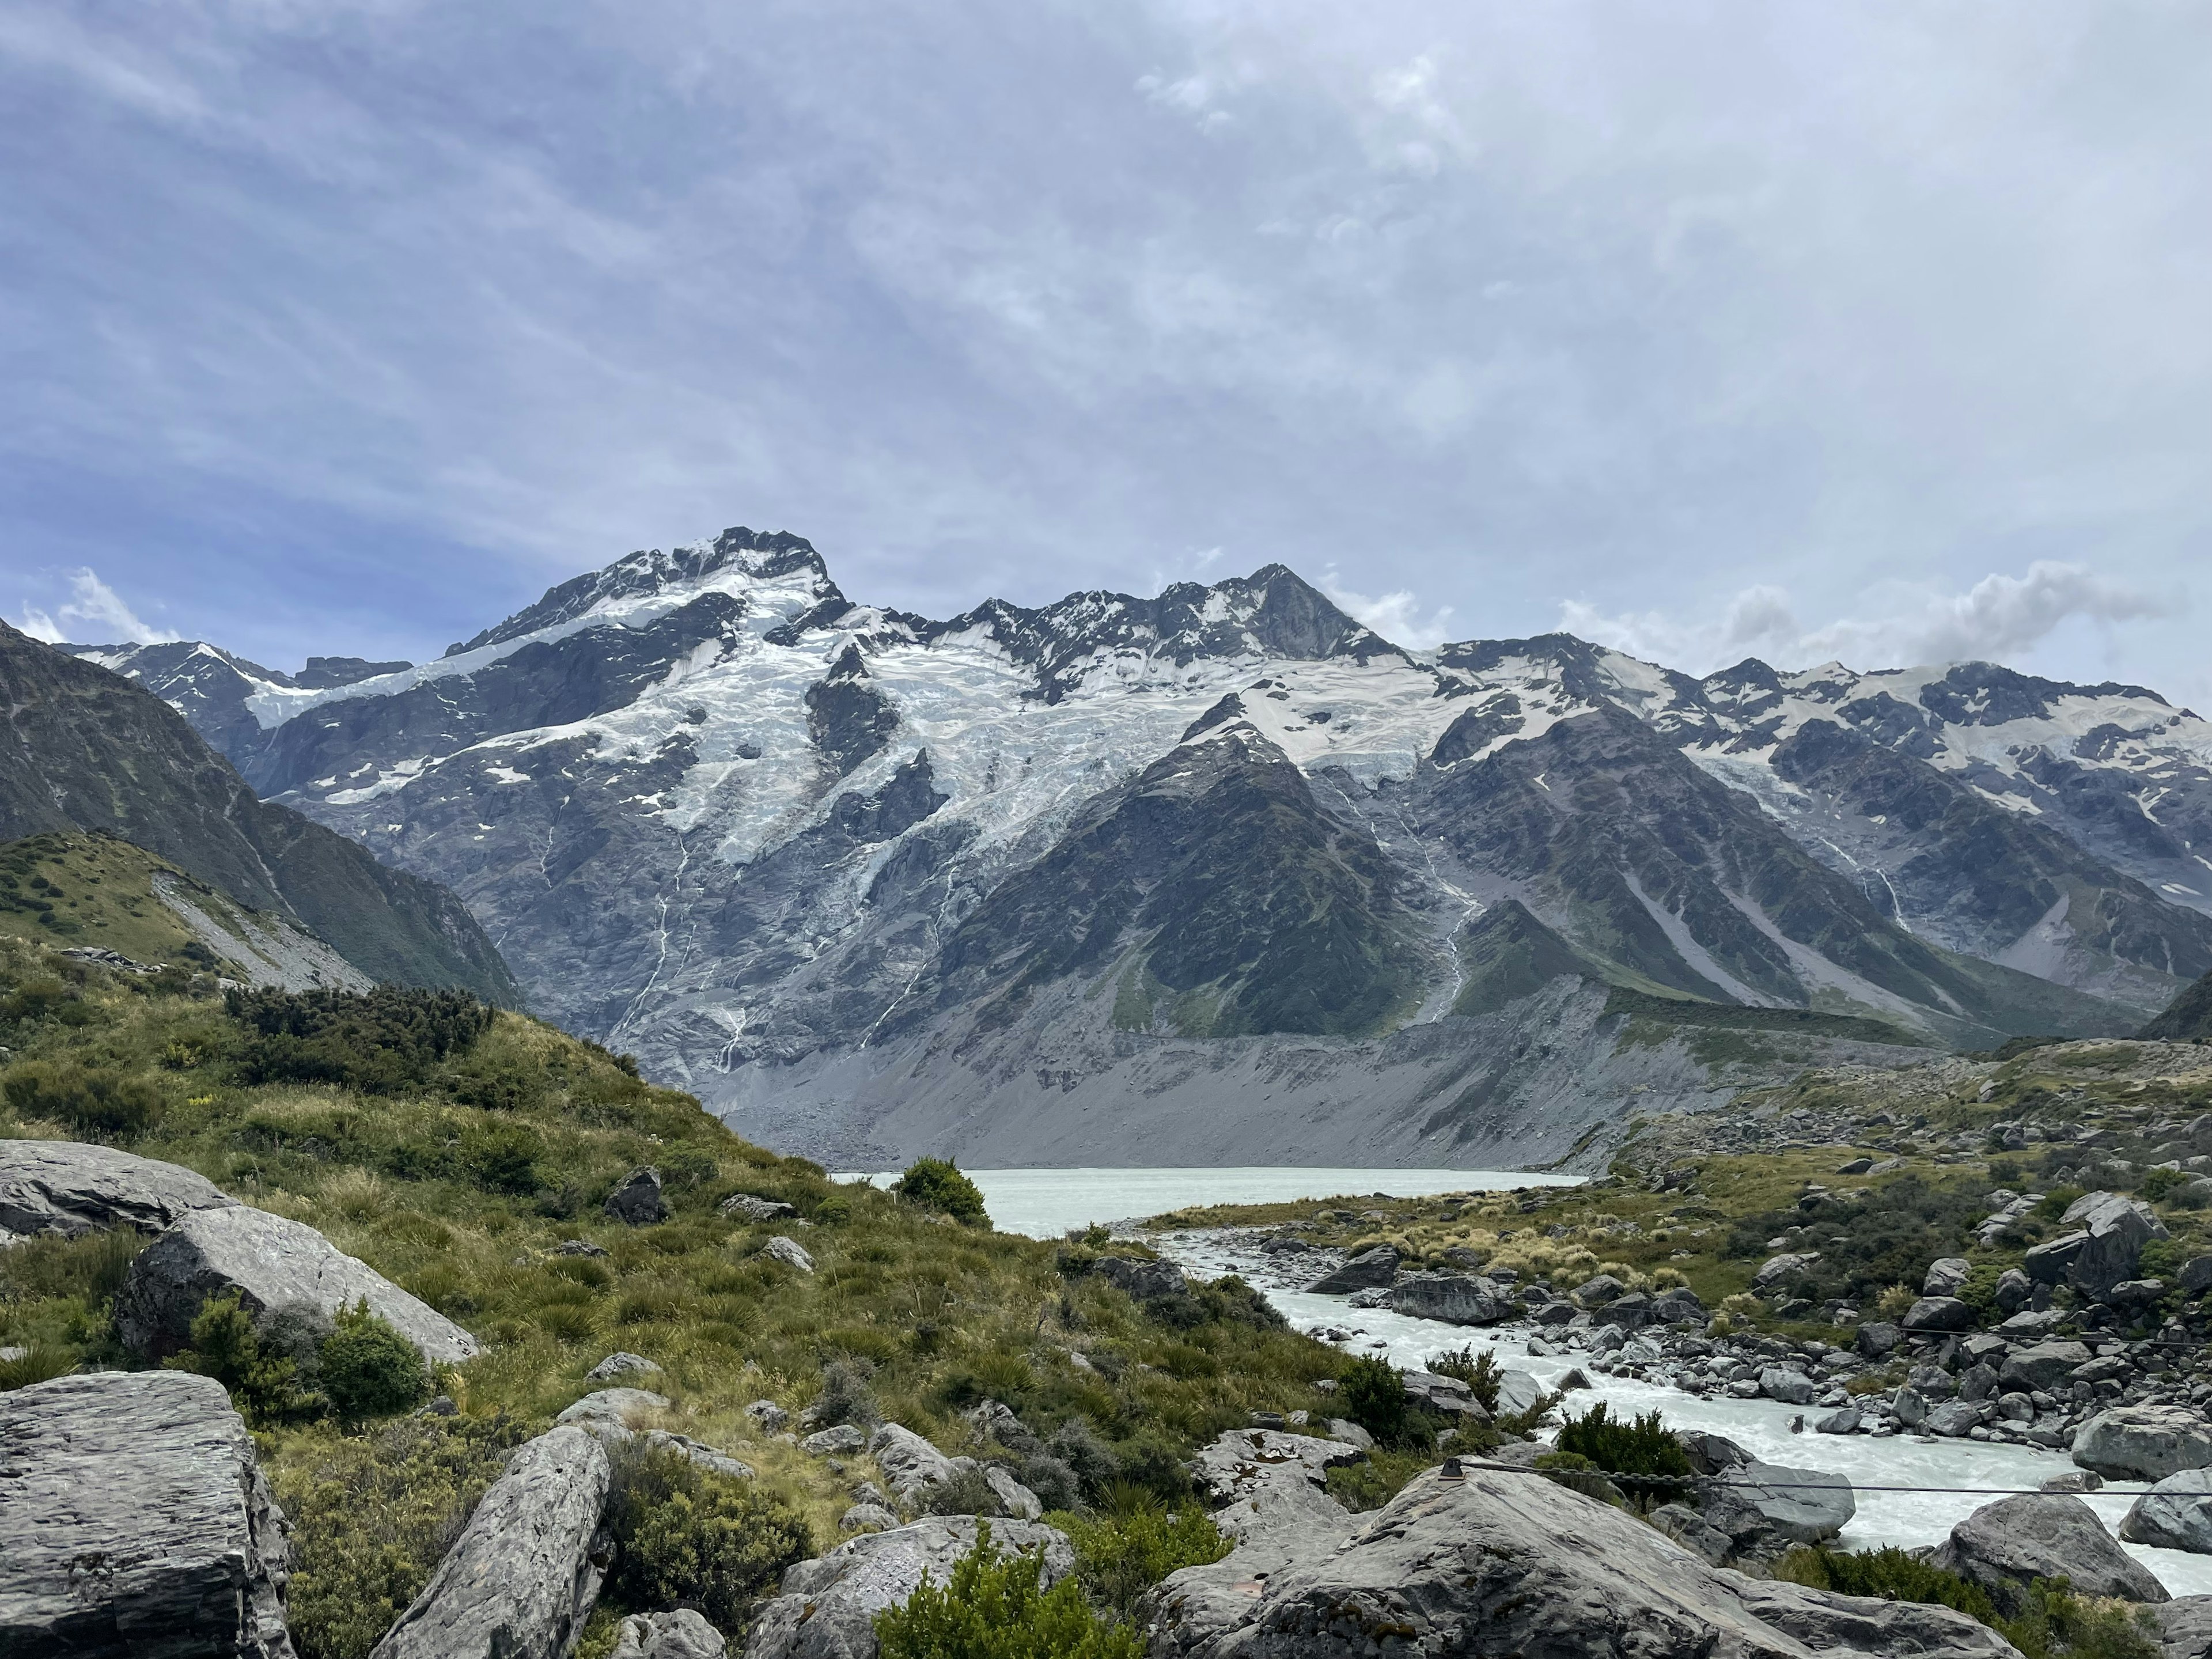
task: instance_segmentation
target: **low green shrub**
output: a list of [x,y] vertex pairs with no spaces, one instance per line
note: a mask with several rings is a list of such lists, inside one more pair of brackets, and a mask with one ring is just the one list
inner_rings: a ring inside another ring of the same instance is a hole
[[972,1181],[949,1161],[924,1157],[910,1166],[890,1188],[899,1198],[925,1209],[947,1215],[965,1226],[988,1227],[989,1224],[982,1196]]
[[956,1564],[943,1587],[927,1577],[906,1602],[879,1613],[874,1621],[882,1659],[1139,1659],[1144,1650],[1142,1635],[1131,1625],[1106,1622],[1091,1611],[1075,1577],[1066,1578],[1048,1591],[1042,1587],[1042,1556],[1037,1554],[999,1555],[992,1545],[988,1522],[980,1523],[976,1545]]
[[1987,1594],[1977,1584],[1893,1546],[1867,1552],[1844,1552],[1802,1546],[1786,1553],[1772,1568],[1771,1576],[1813,1589],[1841,1594],[1944,1606],[1993,1626],[1996,1613]]
[[337,1311],[331,1332],[319,1343],[318,1370],[320,1388],[338,1416],[349,1421],[396,1415],[420,1404],[430,1395],[430,1380],[422,1355],[411,1342],[387,1322],[370,1310],[365,1302]]
[[[1686,1494],[1694,1472],[1683,1449],[1656,1411],[1626,1420],[1610,1416],[1607,1406],[1601,1401],[1580,1419],[1567,1419],[1554,1443],[1557,1452],[1579,1454],[1608,1475],[1638,1477],[1626,1489],[1629,1496],[1644,1508]],[[1679,1482],[1659,1480],[1655,1477],[1679,1477]]]
[[1493,1349],[1486,1349],[1478,1353],[1469,1345],[1431,1357],[1428,1369],[1435,1374],[1450,1376],[1467,1382],[1474,1397],[1486,1412],[1496,1413],[1502,1371]]
[[702,1469],[678,1451],[632,1440],[615,1452],[606,1516],[617,1550],[607,1590],[621,1607],[642,1613],[680,1606],[695,1607],[728,1638],[738,1638],[750,1605],[789,1565],[812,1554],[813,1540],[804,1517],[756,1482],[733,1479]]
[[1967,1615],[1998,1632],[2027,1659],[2158,1659],[2160,1650],[2155,1626],[2144,1610],[2118,1603],[2091,1601],[2075,1595],[2065,1580],[2042,1580],[2008,1590],[2001,1607],[1981,1586],[1894,1547],[1852,1553],[1805,1546],[1791,1551],[1774,1565],[1771,1576],[1808,1587],[1840,1594],[1944,1606]]
[[1050,1521],[1067,1534],[1074,1548],[1079,1579],[1093,1598],[1125,1617],[1145,1590],[1181,1568],[1219,1561],[1234,1546],[1196,1503],[1186,1503],[1172,1510],[1154,1492],[1141,1487],[1121,1486],[1114,1488],[1104,1512],[1096,1516],[1054,1513]]
[[1404,1449],[1424,1447],[1433,1443],[1433,1429],[1414,1413],[1407,1396],[1402,1375],[1385,1358],[1366,1355],[1354,1359],[1340,1378],[1340,1398],[1347,1418],[1368,1431],[1380,1447]]
[[21,1354],[10,1358],[0,1358],[0,1391],[14,1390],[70,1373],[74,1368],[74,1361],[67,1353],[36,1342],[26,1345],[13,1345],[25,1348]]
[[1352,1512],[1363,1513],[1383,1508],[1416,1475],[1436,1463],[1433,1455],[1425,1452],[1401,1452],[1378,1449],[1364,1460],[1328,1470],[1324,1482],[1328,1494]]
[[239,1293],[234,1289],[207,1300],[189,1327],[189,1346],[164,1362],[167,1368],[191,1371],[222,1382],[242,1414],[256,1424],[277,1423],[311,1415],[318,1403],[300,1388],[297,1366],[290,1357],[264,1352],[252,1318],[240,1304]]
[[300,1463],[279,1457],[269,1464],[276,1499],[291,1522],[292,1572],[288,1598],[289,1631],[301,1659],[363,1659],[416,1595],[462,1529],[480,1496],[501,1474],[506,1453],[528,1437],[524,1425],[502,1416],[488,1418],[402,1419],[366,1435],[316,1441],[313,1459]]
[[434,1066],[466,1053],[493,1024],[495,1011],[465,990],[428,990],[386,985],[360,994],[324,989],[296,993],[271,989],[228,991],[225,1011],[246,1033],[237,1063],[246,1083],[290,1082],[332,1084],[373,1094],[390,1094],[427,1081]]
[[151,1129],[161,1116],[164,1103],[161,1089],[149,1080],[99,1067],[83,1067],[73,1063],[26,1060],[11,1066],[0,1082],[0,1091],[10,1109],[24,1118],[57,1121],[90,1138],[132,1139]]

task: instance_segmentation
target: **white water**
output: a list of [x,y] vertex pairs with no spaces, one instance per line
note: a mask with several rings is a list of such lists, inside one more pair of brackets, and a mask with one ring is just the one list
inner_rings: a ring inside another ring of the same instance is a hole
[[[1352,1310],[1344,1297],[1319,1296],[1261,1282],[1268,1299],[1301,1331],[1333,1328],[1354,1332],[1344,1351],[1383,1354],[1401,1369],[1421,1368],[1433,1353],[1468,1346],[1494,1349],[1500,1364],[1525,1370],[1550,1388],[1577,1364],[1586,1370],[1594,1388],[1569,1397],[1577,1415],[1601,1399],[1616,1413],[1661,1411],[1670,1426],[1723,1433],[1765,1462],[1837,1472],[1850,1480],[1856,1492],[1857,1515],[1839,1541],[1853,1549],[1936,1544],[1960,1520],[2006,1492],[2033,1488],[2075,1468],[2065,1455],[2004,1444],[1906,1436],[1820,1435],[1808,1427],[1826,1412],[1765,1400],[1703,1399],[1665,1386],[1597,1373],[1584,1353],[1529,1357],[1526,1334],[1495,1334],[1370,1309]],[[1160,1235],[1152,1240],[1163,1254],[1203,1278],[1236,1271],[1259,1283],[1248,1253],[1229,1253],[1218,1233],[1195,1231]],[[2176,1595],[2212,1594],[2212,1557],[2123,1543]],[[2113,1482],[2086,1499],[2114,1531],[2142,1485]],[[1882,1486],[1982,1489],[1944,1492],[1884,1492]],[[1789,1424],[1802,1415],[1809,1426],[1792,1434]]]
[[[1419,1197],[1449,1193],[1505,1190],[1526,1186],[1578,1184],[1580,1177],[1486,1170],[1268,1167],[1224,1168],[1009,1169],[963,1170],[980,1188],[994,1225],[1001,1231],[1056,1239],[1072,1228],[1115,1224],[1197,1206],[1254,1204],[1340,1198],[1351,1208],[1378,1197]],[[884,1184],[897,1178],[897,1172],[836,1175],[835,1180]]]

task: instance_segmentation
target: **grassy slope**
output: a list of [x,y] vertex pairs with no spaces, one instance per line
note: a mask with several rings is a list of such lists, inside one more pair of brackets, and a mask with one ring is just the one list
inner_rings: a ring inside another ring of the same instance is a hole
[[[234,934],[244,934],[243,915],[255,915],[157,856],[118,838],[96,834],[46,835],[0,845],[0,932],[37,944],[114,950],[142,963],[188,963],[203,958],[192,933],[155,892],[154,878],[161,873],[179,884],[210,917]],[[277,919],[263,914],[264,931],[275,931]]]
[[[1257,1409],[1321,1408],[1310,1380],[1335,1373],[1339,1357],[1304,1338],[1220,1320],[1180,1330],[1147,1319],[1116,1291],[1062,1267],[1054,1245],[942,1224],[878,1191],[835,1187],[818,1167],[740,1142],[685,1096],[640,1085],[605,1054],[519,1015],[503,1014],[458,1071],[499,1081],[520,1104],[495,1111],[453,1103],[452,1084],[377,1099],[315,1085],[240,1086],[232,1073],[239,1032],[208,994],[62,963],[32,945],[0,938],[0,1038],[21,1060],[64,1058],[151,1079],[168,1103],[158,1124],[129,1149],[198,1169],[244,1201],[306,1221],[489,1341],[486,1356],[441,1378],[471,1425],[492,1438],[535,1429],[592,1387],[584,1371],[616,1348],[640,1353],[665,1366],[670,1425],[738,1455],[805,1512],[825,1546],[869,1462],[852,1459],[844,1474],[759,1431],[743,1414],[747,1402],[768,1397],[796,1412],[819,1394],[826,1360],[864,1361],[882,1410],[956,1450],[972,1450],[957,1407],[982,1395],[1009,1401],[1042,1434],[1079,1415],[1137,1472],[1173,1471],[1176,1457]],[[328,1423],[265,1429],[261,1442],[280,1493],[295,1513],[301,1571],[294,1606],[313,1601],[319,1572],[363,1570],[328,1559],[365,1506],[422,1509],[434,1535],[489,1480],[489,1456],[403,1462],[404,1445],[349,1436]],[[94,1239],[69,1247],[42,1242],[0,1256],[0,1344],[34,1342],[73,1363],[118,1364],[103,1299],[118,1284],[131,1242]],[[672,1220],[635,1231],[605,1218],[599,1206],[616,1180],[646,1162],[669,1176]],[[718,1216],[718,1201],[741,1190],[794,1203],[811,1225],[750,1225]],[[808,1278],[756,1255],[777,1231],[801,1239],[819,1268]],[[0,1136],[76,1139],[67,1125],[24,1119],[0,1103]],[[403,1607],[428,1566],[410,1557],[392,1570],[389,1599]],[[44,984],[46,1012],[19,1020],[22,987]],[[598,1242],[605,1258],[553,1255],[571,1237]],[[325,1638],[320,1654],[360,1651],[359,1631]]]

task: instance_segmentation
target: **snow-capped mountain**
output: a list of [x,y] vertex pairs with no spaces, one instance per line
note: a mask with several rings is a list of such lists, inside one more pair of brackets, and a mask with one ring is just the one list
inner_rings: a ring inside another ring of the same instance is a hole
[[[2212,726],[2137,687],[2054,685],[1979,663],[1894,673],[1778,673],[1753,662],[1698,681],[1564,635],[1407,653],[1358,624],[1284,567],[1145,599],[1090,592],[1034,610],[994,601],[942,623],[848,600],[804,539],[732,529],[710,542],[618,560],[421,665],[332,663],[288,678],[204,646],[76,648],[172,699],[257,787],[463,895],[546,1013],[722,1104],[772,1144],[866,1160],[928,1147],[1014,1161],[1162,1162],[1557,1156],[1631,1103],[1660,1105],[1734,1087],[1764,1055],[1903,1059],[1913,1042],[1984,1046],[2020,1031],[2130,1030],[2211,963]],[[1726,1060],[1683,1032],[1714,1018],[1747,1033]]]

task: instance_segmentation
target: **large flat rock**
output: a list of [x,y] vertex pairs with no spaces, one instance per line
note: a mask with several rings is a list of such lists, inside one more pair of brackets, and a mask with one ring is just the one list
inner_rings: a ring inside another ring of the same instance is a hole
[[0,1232],[27,1236],[46,1234],[70,1237],[127,1225],[147,1232],[164,1230],[193,1211],[229,1206],[234,1201],[204,1177],[180,1166],[100,1146],[56,1140],[0,1139]]
[[2184,1470],[2212,1466],[2212,1427],[2198,1413],[2180,1406],[2118,1407],[2100,1413],[2080,1427],[2071,1445],[2072,1462],[2107,1479],[2158,1481]]
[[873,1659],[879,1649],[872,1626],[876,1614],[908,1599],[927,1573],[939,1585],[947,1581],[954,1564],[975,1547],[980,1526],[988,1526],[994,1547],[1000,1553],[1041,1550],[1044,1585],[1056,1583],[1073,1569],[1073,1551],[1066,1535],[1041,1523],[962,1516],[929,1516],[893,1529],[857,1536],[821,1557],[797,1564],[786,1571],[779,1594],[759,1609],[747,1642],[744,1659]]
[[1376,1653],[1611,1659],[1808,1659],[1813,1655],[1869,1659],[2009,1659],[2014,1651],[1986,1626],[1946,1608],[1833,1595],[1715,1569],[1636,1518],[1532,1474],[1472,1468],[1458,1480],[1425,1472],[1335,1551],[1295,1564],[1248,1588],[1243,1617],[1194,1651],[1203,1659],[1352,1659]]
[[606,1561],[593,1550],[610,1481],[610,1462],[600,1443],[580,1427],[559,1426],[519,1449],[499,1480],[488,1491],[424,1589],[372,1651],[372,1659],[566,1659],[595,1604]]
[[341,1306],[363,1302],[410,1339],[430,1361],[457,1363],[477,1356],[482,1346],[472,1335],[366,1265],[340,1251],[312,1226],[244,1206],[232,1206],[188,1213],[137,1255],[116,1304],[117,1324],[125,1342],[136,1352],[160,1357],[185,1346],[192,1319],[207,1299],[234,1288],[245,1310],[254,1314],[302,1303],[333,1315]]
[[283,1593],[289,1563],[283,1522],[258,1470],[251,1438],[219,1382],[181,1371],[77,1374],[0,1394],[0,1652],[15,1659],[186,1659],[186,1656],[240,1656],[241,1659],[292,1659]]

